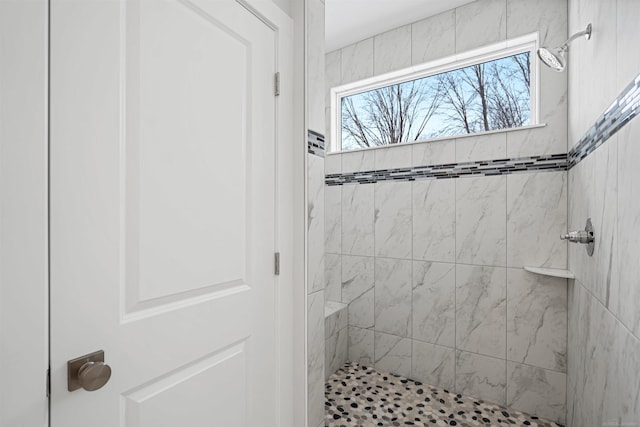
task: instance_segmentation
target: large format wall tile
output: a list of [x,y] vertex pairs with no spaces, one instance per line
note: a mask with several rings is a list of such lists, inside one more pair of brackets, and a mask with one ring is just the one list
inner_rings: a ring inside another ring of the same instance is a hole
[[618,180],[617,171],[618,160],[616,135],[597,149],[589,156],[569,171],[569,194],[571,195],[569,203],[568,230],[584,230],[586,218],[591,218],[595,234],[595,249],[592,257],[587,254],[584,245],[569,244],[569,269],[574,272],[578,280],[588,289],[606,306],[610,306],[610,298],[615,289],[611,288],[619,281],[618,254],[618,247],[616,240],[618,222],[617,193]]
[[500,132],[486,135],[467,136],[462,138],[457,138],[455,142],[456,146],[456,162],[467,162],[494,159],[506,158],[506,139],[507,137],[505,132]]
[[567,280],[537,275],[522,270],[509,268],[507,272],[507,359],[513,361],[562,372],[566,372],[567,308]]
[[325,252],[337,254],[342,252],[342,197],[342,186],[325,186]]
[[412,24],[412,40],[411,44],[412,54],[412,64],[419,64],[455,54],[455,10],[451,10],[425,19]]
[[373,366],[374,362],[374,330],[366,329],[350,326],[348,327],[349,341],[348,357],[351,362],[356,362],[365,366]]
[[373,76],[374,69],[373,58],[374,54],[373,49],[373,38],[370,38],[348,46],[342,49],[341,62],[341,83],[344,84],[363,79]]
[[504,359],[506,354],[506,269],[502,268],[456,265],[456,348],[464,350]]
[[[331,105],[330,90],[334,87],[341,85],[342,81],[341,69],[342,53],[341,49],[336,51],[330,52],[325,55],[325,108],[330,107]],[[327,130],[325,135],[328,134],[329,127],[327,122]]]
[[375,168],[375,150],[359,150],[361,151],[346,152],[341,154],[342,162],[342,172],[345,173],[355,172],[370,171]]
[[412,155],[412,166],[424,166],[446,164],[455,163],[455,140],[451,139],[446,140],[411,144],[413,150]]
[[411,182],[385,182],[375,184],[375,256],[407,259],[411,259],[412,225]]
[[309,154],[307,155],[308,165],[308,235],[307,239],[308,245],[308,293],[314,292],[324,289],[324,251],[325,235],[324,172],[324,158]]
[[341,281],[342,269],[342,256],[338,254],[333,254],[325,253],[325,299],[328,301],[334,301],[338,302],[342,301],[342,285]]
[[412,166],[412,145],[396,145],[386,148],[377,148],[374,152],[374,164],[376,170],[387,169],[405,168]]
[[358,184],[356,185],[342,185],[342,254],[373,256],[374,252],[374,185],[366,184]]
[[456,240],[457,262],[468,264],[502,266],[506,266],[506,176],[497,176],[498,177],[462,178],[456,180]]
[[419,340],[451,347],[455,346],[455,264],[414,261],[413,266],[412,323],[413,331],[412,336],[414,340]]
[[405,25],[405,26],[394,29],[378,35],[374,37],[374,74],[377,75],[399,69],[405,68],[411,65],[411,25]]
[[375,332],[374,350],[375,356],[375,368],[394,373],[402,376],[409,377],[411,373],[411,367],[412,359],[411,355],[412,349],[410,339],[378,332]]
[[565,418],[566,384],[566,374],[507,361],[507,406],[522,411],[555,421],[563,425]]
[[350,326],[356,326],[362,328],[373,328],[375,323],[374,311],[375,307],[375,290],[372,288],[356,298],[349,303],[348,314],[348,322]]
[[369,257],[342,255],[342,303],[350,303],[366,292],[374,288],[374,257]]
[[462,52],[504,40],[506,37],[506,0],[485,0],[480,2],[473,2],[456,9],[456,35],[455,39],[456,47],[456,53]]
[[467,352],[457,351],[456,358],[456,375],[455,386],[458,393],[469,395],[492,402],[504,405],[506,402],[506,375],[505,360]]
[[318,291],[307,296],[307,350],[308,396],[308,415],[310,423],[314,425],[324,416],[324,371],[325,338],[324,333],[324,306],[325,300],[323,291]]
[[404,260],[381,258],[376,258],[375,265],[375,327],[377,331],[404,337],[410,337],[411,331],[411,301],[412,295],[411,279],[412,266],[410,260]]
[[451,390],[455,389],[455,350],[452,348],[445,347],[413,340],[411,378],[417,380],[440,387]]
[[619,169],[618,178],[619,191],[618,196],[618,223],[617,238],[619,258],[619,280],[612,289],[610,306],[612,310],[619,318],[636,336],[640,338],[640,310],[638,306],[640,299],[640,266],[638,262],[638,255],[640,251],[640,199],[638,195],[638,182],[640,182],[640,170],[636,162],[640,157],[640,123],[637,118],[619,133],[618,164]]
[[412,182],[413,189],[412,193],[413,205],[413,258],[422,260],[448,262],[455,262],[455,180],[425,180]]
[[549,172],[512,175],[507,176],[507,266],[512,267],[535,266],[565,269],[567,266],[567,243],[559,239],[560,235],[566,233],[567,203],[567,195],[566,172]]
[[345,364],[348,359],[348,328],[345,327],[328,337],[325,344],[325,380]]

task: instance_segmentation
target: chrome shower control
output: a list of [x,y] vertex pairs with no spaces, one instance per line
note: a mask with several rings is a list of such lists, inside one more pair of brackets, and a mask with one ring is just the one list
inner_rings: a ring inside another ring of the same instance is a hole
[[572,231],[564,235],[559,236],[561,240],[567,240],[574,243],[579,243],[587,245],[586,249],[589,256],[592,256],[594,251],[594,233],[592,224],[590,218],[586,221],[585,230]]

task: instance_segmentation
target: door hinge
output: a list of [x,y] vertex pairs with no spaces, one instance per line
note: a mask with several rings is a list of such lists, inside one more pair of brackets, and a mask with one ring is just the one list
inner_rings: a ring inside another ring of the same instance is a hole
[[279,96],[280,94],[280,73],[278,72],[276,72],[274,78],[274,92],[275,96]]
[[275,275],[279,275],[280,273],[280,253],[278,252],[276,252],[274,258],[274,273]]
[[50,367],[46,372],[46,396],[47,398],[50,397],[51,391],[51,386]]

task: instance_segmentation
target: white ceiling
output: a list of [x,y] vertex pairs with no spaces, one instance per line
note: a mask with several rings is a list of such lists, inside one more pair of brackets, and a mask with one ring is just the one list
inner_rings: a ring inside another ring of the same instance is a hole
[[476,0],[325,0],[325,47],[327,52],[335,50],[372,36],[446,11]]

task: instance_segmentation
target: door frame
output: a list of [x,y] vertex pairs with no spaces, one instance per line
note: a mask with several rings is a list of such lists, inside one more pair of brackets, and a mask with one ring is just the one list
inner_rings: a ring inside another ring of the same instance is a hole
[[[49,83],[49,0],[0,0],[0,40],[16,41],[4,44],[0,50],[0,228],[0,387],[0,425],[11,427],[27,426],[48,427],[49,400],[47,396],[49,357],[49,242],[48,215],[49,193],[48,185],[49,163],[48,107]],[[306,424],[306,412],[305,311],[304,285],[305,281],[305,152],[303,144],[303,91],[300,83],[305,80],[299,62],[303,55],[297,42],[303,8],[299,9],[294,0],[294,21],[270,0],[236,0],[274,30],[276,37],[276,66],[280,74],[280,95],[276,100],[276,131],[278,172],[276,192],[277,220],[276,243],[281,256],[281,266],[276,293],[278,335],[280,346],[278,353],[279,372],[278,385],[279,426],[301,426]]]

